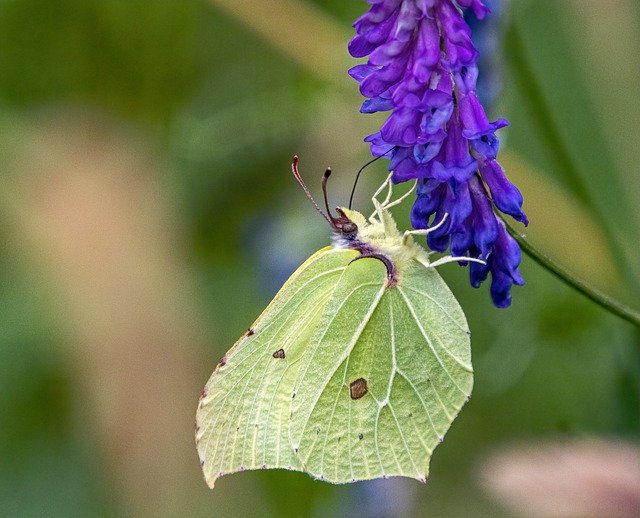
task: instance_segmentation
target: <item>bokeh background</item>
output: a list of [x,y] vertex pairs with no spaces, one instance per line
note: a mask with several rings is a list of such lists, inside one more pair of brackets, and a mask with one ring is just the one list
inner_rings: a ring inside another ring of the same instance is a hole
[[[354,64],[346,50],[352,23],[368,6],[364,1],[324,0],[0,0],[0,516],[483,516],[634,516],[640,507],[638,440],[640,429],[640,331],[577,294],[525,256],[521,267],[528,286],[514,289],[513,307],[499,311],[490,304],[487,285],[473,291],[462,268],[450,264],[440,270],[465,309],[471,328],[476,381],[474,395],[433,457],[428,485],[400,479],[335,487],[313,480],[303,474],[273,471],[245,473],[222,478],[211,492],[202,479],[193,440],[193,423],[199,392],[221,356],[256,317],[291,272],[328,239],[328,230],[289,175],[291,155],[300,154],[302,174],[316,194],[325,165],[334,167],[330,190],[333,204],[346,204],[355,172],[369,157],[363,137],[375,131],[381,119],[359,114],[360,94],[345,70]],[[640,210],[640,5],[633,0],[515,0],[495,6],[499,15],[484,39],[487,94],[494,99],[491,116],[508,116],[513,126],[501,132],[503,165],[525,196],[529,240],[590,284],[640,310]],[[354,207],[369,212],[369,195],[387,174],[382,160],[366,171]],[[401,226],[408,226],[408,204],[395,212]]]

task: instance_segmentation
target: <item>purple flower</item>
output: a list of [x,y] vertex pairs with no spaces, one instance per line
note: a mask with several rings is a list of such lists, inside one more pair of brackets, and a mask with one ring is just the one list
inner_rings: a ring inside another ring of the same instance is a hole
[[511,302],[510,290],[513,284],[521,285],[525,283],[519,272],[520,250],[495,211],[500,211],[527,225],[527,218],[522,210],[522,194],[508,179],[496,159],[499,149],[496,131],[508,125],[506,118],[490,122],[476,94],[478,52],[472,42],[470,29],[463,16],[464,9],[469,9],[478,20],[484,18],[489,11],[481,0],[368,0],[371,9],[355,22],[356,35],[348,46],[353,57],[368,57],[367,63],[353,67],[349,74],[360,83],[360,91],[365,98],[360,112],[392,111],[379,131],[367,137],[373,155],[389,157],[394,182],[418,179],[417,196],[411,214],[412,226],[417,229],[433,227],[449,214],[444,224],[428,235],[427,242],[431,249],[442,252],[449,248],[453,255],[480,258],[487,264],[469,262],[471,286],[478,287],[491,272],[491,297],[497,307],[508,307]]

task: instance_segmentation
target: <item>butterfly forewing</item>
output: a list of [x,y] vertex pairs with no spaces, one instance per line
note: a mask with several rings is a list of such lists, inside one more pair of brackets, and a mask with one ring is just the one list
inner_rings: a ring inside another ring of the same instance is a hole
[[246,469],[270,468],[303,469],[290,444],[289,425],[291,398],[302,355],[342,274],[357,252],[350,250],[325,249],[314,255],[296,271],[256,322],[225,356],[212,375],[203,392],[196,418],[196,442],[206,480],[212,488],[217,477]]

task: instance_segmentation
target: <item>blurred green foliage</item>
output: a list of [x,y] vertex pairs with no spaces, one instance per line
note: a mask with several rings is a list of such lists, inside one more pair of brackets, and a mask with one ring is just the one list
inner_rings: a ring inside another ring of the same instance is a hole
[[[47,257],[40,257],[17,230],[11,214],[31,196],[15,190],[20,180],[4,172],[23,155],[42,120],[67,111],[135,133],[143,148],[159,158],[156,181],[180,221],[180,232],[167,237],[184,245],[180,255],[194,287],[187,293],[206,323],[198,333],[205,343],[195,352],[203,361],[202,376],[255,318],[293,267],[286,260],[303,259],[326,241],[327,231],[288,176],[290,156],[298,152],[309,185],[327,163],[342,165],[341,178],[332,187],[344,201],[353,173],[368,155],[364,144],[348,148],[376,128],[373,119],[358,114],[357,95],[348,109],[338,101],[346,95],[285,56],[236,18],[205,1],[139,0],[3,0],[0,4],[0,161],[6,192],[0,199],[0,503],[0,516],[77,516],[118,514],[129,506],[112,481],[118,477],[87,420],[80,368],[69,351],[66,313],[59,311],[56,292],[50,285]],[[464,271],[452,265],[441,270],[466,312],[471,327],[476,380],[474,395],[435,454],[428,485],[329,486],[294,473],[256,472],[225,478],[212,493],[201,483],[184,515],[249,516],[348,516],[363,513],[373,492],[408,491],[401,507],[410,516],[495,516],[506,513],[482,492],[475,477],[484,456],[502,444],[567,434],[637,438],[640,431],[640,333],[574,292],[524,257],[522,268],[528,286],[514,290],[513,308],[503,311],[490,306],[487,288],[471,290]],[[563,186],[593,215],[614,255],[615,263],[606,265],[625,281],[606,287],[637,307],[638,289],[638,173],[619,168],[612,138],[628,139],[628,153],[638,156],[637,135],[619,134],[617,122],[604,117],[609,93],[594,97],[589,85],[599,61],[584,50],[590,36],[571,29],[576,2],[522,0],[510,4],[505,53],[506,78],[502,113],[512,121],[504,144],[549,180],[548,187]],[[348,36],[350,23],[365,9],[365,3],[315,0],[316,7]],[[625,16],[640,41],[640,7],[629,1]],[[540,246],[553,245],[556,239],[532,220],[530,232]],[[640,88],[637,80],[615,94],[635,107]],[[376,165],[360,188],[366,194],[384,175],[384,165]],[[596,262],[586,242],[575,258],[588,266]],[[624,47],[615,32],[598,46]],[[195,408],[197,393],[175,405]],[[397,212],[396,220],[408,224],[407,206]],[[199,471],[194,447],[192,470]],[[637,48],[631,46],[637,71]],[[537,208],[554,213],[553,206]],[[206,374],[194,384],[204,385]]]

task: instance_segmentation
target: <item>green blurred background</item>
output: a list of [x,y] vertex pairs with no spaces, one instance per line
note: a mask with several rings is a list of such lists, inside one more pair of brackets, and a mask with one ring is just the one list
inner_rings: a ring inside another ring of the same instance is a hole
[[[0,516],[474,516],[611,516],[592,489],[612,486],[617,510],[633,501],[633,490],[622,491],[616,481],[633,480],[640,424],[640,332],[577,294],[524,256],[522,268],[528,286],[514,289],[514,305],[506,311],[491,307],[487,287],[470,289],[465,271],[452,264],[440,270],[465,309],[470,324],[476,377],[474,394],[434,456],[427,486],[403,479],[332,487],[298,473],[256,472],[224,477],[211,492],[202,479],[193,441],[193,423],[199,392],[220,357],[255,318],[290,273],[317,248],[327,243],[329,231],[289,176],[291,155],[300,154],[301,172],[316,193],[326,164],[336,171],[329,186],[334,204],[346,204],[355,171],[370,157],[363,140],[382,119],[358,114],[360,95],[345,70],[354,64],[346,50],[353,20],[367,8],[365,1],[310,0],[0,0]],[[640,164],[640,6],[634,0],[514,0],[506,7],[500,52],[494,59],[503,67],[503,92],[491,115],[508,117],[513,126],[502,132],[504,167],[525,196],[529,239],[582,279],[639,309]],[[355,208],[369,211],[368,196],[384,177],[386,164],[379,163],[368,170],[356,196]],[[408,226],[408,204],[395,212],[401,227]],[[545,514],[553,501],[566,511]]]

